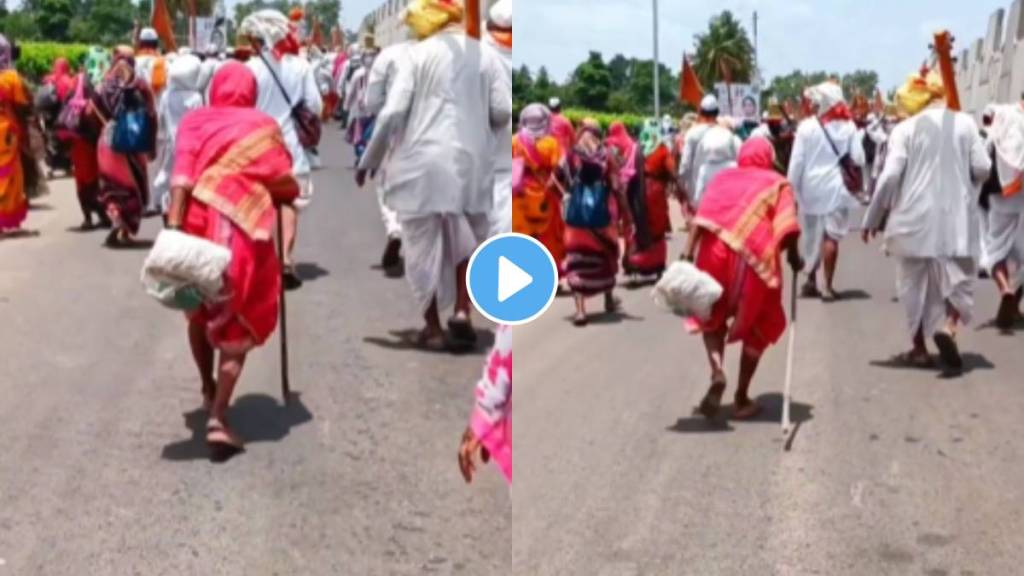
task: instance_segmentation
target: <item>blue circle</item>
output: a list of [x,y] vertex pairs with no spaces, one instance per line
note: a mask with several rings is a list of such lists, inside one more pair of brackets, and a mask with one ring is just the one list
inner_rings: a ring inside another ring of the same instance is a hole
[[[470,298],[481,314],[497,323],[511,325],[525,324],[540,316],[551,305],[557,292],[558,280],[557,266],[550,252],[538,241],[526,235],[512,233],[498,235],[487,240],[474,253],[470,260],[467,275],[467,282]],[[517,268],[529,276],[531,280],[528,285],[509,295],[502,301],[499,297],[499,268],[504,265],[507,271],[512,270],[512,275],[518,275]]]

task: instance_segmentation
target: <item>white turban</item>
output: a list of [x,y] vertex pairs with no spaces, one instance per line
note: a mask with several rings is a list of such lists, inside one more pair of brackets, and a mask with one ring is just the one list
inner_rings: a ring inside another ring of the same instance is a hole
[[199,58],[191,54],[187,54],[174,59],[168,68],[168,82],[169,86],[179,90],[198,91],[200,88],[200,72],[202,64]]
[[512,10],[512,0],[500,0],[492,6],[489,12],[489,21],[499,28],[507,29],[511,29],[513,21]]
[[286,16],[277,10],[269,9],[264,9],[251,14],[244,19],[238,29],[238,34],[243,36],[262,40],[269,47],[273,46],[288,36],[290,29],[290,22]]
[[158,33],[152,28],[148,27],[141,30],[139,36],[140,41],[154,42],[159,40]]
[[807,88],[804,93],[804,96],[817,106],[820,114],[824,114],[839,104],[845,103],[845,99],[840,85],[830,81],[827,81],[818,85]]

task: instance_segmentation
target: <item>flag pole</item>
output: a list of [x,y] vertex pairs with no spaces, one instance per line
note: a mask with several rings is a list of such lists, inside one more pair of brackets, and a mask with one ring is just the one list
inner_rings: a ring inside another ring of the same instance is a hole
[[653,14],[653,47],[654,61],[653,65],[654,97],[654,114],[656,118],[660,118],[660,70],[659,47],[659,26],[658,17],[659,13],[657,0],[652,0]]

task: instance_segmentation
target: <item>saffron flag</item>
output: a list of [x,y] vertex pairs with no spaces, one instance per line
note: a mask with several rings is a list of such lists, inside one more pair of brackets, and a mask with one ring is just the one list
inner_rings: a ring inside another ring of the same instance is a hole
[[691,104],[694,108],[698,108],[704,95],[704,91],[696,74],[684,53],[682,71],[680,75],[680,101]]
[[168,53],[175,52],[177,48],[173,30],[172,20],[168,9],[165,0],[155,0],[152,6],[151,25],[157,33],[164,48]]

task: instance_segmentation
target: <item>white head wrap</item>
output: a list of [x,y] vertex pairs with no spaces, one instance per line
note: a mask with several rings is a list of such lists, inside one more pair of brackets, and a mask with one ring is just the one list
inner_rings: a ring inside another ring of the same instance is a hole
[[286,16],[277,10],[269,9],[264,9],[249,15],[242,22],[238,30],[239,35],[262,40],[267,47],[272,47],[288,35],[290,22]]
[[837,105],[845,102],[841,86],[833,82],[827,81],[818,85],[807,88],[804,93],[805,97],[818,107],[819,114],[824,114]]
[[500,0],[492,6],[489,12],[489,21],[499,28],[507,29],[511,29],[513,21],[512,10],[512,0]]
[[146,27],[141,30],[139,36],[139,40],[142,41],[154,42],[159,40],[159,37],[157,33],[154,29],[150,27]]

